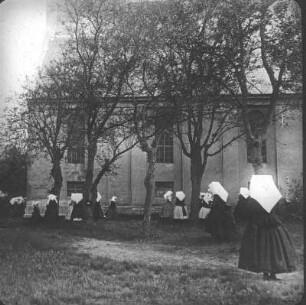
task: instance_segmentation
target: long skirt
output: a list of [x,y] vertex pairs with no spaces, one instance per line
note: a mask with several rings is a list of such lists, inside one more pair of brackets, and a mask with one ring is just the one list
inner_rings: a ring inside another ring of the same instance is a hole
[[199,212],[199,216],[198,214],[199,219],[205,219],[209,213],[211,209],[203,207],[202,206]]
[[291,239],[287,230],[284,226],[280,224],[272,227],[260,227],[253,223],[248,223],[243,235],[238,264],[238,268],[254,272],[262,272],[281,273],[292,272],[295,268],[296,253],[295,253]]
[[[176,219],[187,219],[188,217],[188,212],[186,207],[179,206],[175,206],[174,209],[173,214],[173,218]],[[183,212],[183,207],[185,211],[185,213],[183,213]]]
[[233,237],[235,233],[235,225],[229,211],[225,211],[217,209],[212,209],[209,213],[206,218],[206,231],[211,234],[213,238],[219,241],[230,241]]
[[67,213],[65,217],[66,220],[70,220],[71,218],[72,213],[73,209],[73,206],[71,205],[69,205],[67,209]]
[[162,206],[161,215],[160,213],[161,218],[171,218],[173,217],[174,209],[172,204],[165,203],[163,207]]

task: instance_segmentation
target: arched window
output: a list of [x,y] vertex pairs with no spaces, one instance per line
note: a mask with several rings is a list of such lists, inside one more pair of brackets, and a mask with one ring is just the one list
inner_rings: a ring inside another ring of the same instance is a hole
[[155,121],[155,126],[156,130],[161,130],[163,133],[157,147],[157,160],[156,158],[157,163],[173,163],[173,151],[174,147],[173,142],[173,114],[171,109],[165,109],[157,111]]
[[165,132],[162,136],[158,144],[157,151],[157,163],[173,163],[173,137],[172,132]]

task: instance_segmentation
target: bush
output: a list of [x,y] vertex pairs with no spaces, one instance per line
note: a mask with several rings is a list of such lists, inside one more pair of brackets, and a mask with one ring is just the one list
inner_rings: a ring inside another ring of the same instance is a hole
[[286,199],[287,203],[287,217],[285,218],[301,219],[303,214],[303,188],[302,183],[300,179],[293,179],[291,183],[288,186],[288,190],[287,188],[288,195]]

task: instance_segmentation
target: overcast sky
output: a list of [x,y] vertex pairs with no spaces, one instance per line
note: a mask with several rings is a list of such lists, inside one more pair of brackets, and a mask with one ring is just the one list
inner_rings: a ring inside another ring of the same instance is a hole
[[11,93],[20,91],[26,75],[33,76],[38,67],[41,63],[46,47],[46,0],[5,0],[0,6],[0,36],[1,40],[0,47],[0,62],[1,66],[0,73],[0,105],[3,106],[5,100]]

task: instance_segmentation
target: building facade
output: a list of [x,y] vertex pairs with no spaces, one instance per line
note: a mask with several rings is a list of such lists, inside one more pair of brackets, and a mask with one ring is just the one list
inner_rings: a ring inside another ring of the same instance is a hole
[[[281,98],[280,108],[288,104],[292,105],[292,110],[278,116],[274,124],[270,126],[267,137],[262,148],[265,172],[272,175],[285,197],[289,185],[294,180],[302,180],[302,113],[301,109],[302,96],[294,95],[288,95]],[[117,164],[116,175],[104,177],[98,186],[98,190],[102,196],[102,205],[108,205],[111,197],[115,195],[119,198],[118,206],[139,207],[143,206],[145,195],[144,179],[147,165],[146,154],[136,147],[122,156]],[[208,184],[212,181],[219,181],[230,193],[229,201],[235,204],[240,187],[246,187],[253,173],[253,168],[248,158],[248,153],[245,138],[240,138],[219,154],[209,159],[202,181],[202,191],[206,191]],[[159,206],[163,201],[163,194],[167,189],[182,190],[186,193],[186,203],[190,204],[191,191],[190,168],[190,161],[183,153],[178,140],[174,137],[163,139],[159,149],[158,162],[156,170],[155,193],[154,206]],[[61,202],[68,203],[71,192],[81,192],[85,174],[86,154],[79,149],[81,145],[66,154],[62,163],[63,179],[63,185],[61,193]],[[45,199],[52,183],[50,175],[51,165],[49,161],[40,157],[29,166],[27,176],[27,198],[28,202]],[[47,1],[47,29],[46,38],[48,46],[44,61],[46,65],[61,52],[61,43],[67,39],[64,27],[61,21],[61,12],[58,8],[55,1]],[[259,94],[254,96],[251,102],[254,106],[254,111],[264,111],[269,95]],[[262,92],[271,93],[270,87]],[[223,137],[230,137],[234,134],[228,134]],[[263,74],[259,75],[260,79],[264,78]],[[238,134],[239,130],[232,132]]]
[[[269,128],[267,137],[263,144],[262,151],[265,173],[272,175],[283,195],[287,197],[288,186],[295,180],[302,180],[302,113],[300,109],[301,101],[301,95],[288,95],[281,98],[279,109],[290,104],[290,110],[280,112],[273,125]],[[136,147],[123,155],[118,161],[116,174],[102,178],[97,190],[102,196],[102,205],[107,206],[112,196],[118,196],[118,206],[126,207],[137,211],[143,207],[145,195],[144,179],[147,167],[146,154]],[[229,191],[229,204],[235,204],[240,187],[247,187],[253,173],[253,167],[249,161],[246,140],[243,137],[233,143],[218,155],[210,158],[203,176],[201,192],[207,191],[208,184],[213,181],[218,181]],[[175,191],[182,190],[186,193],[186,204],[190,205],[191,191],[190,161],[183,153],[178,140],[173,136],[169,135],[164,137],[159,145],[155,181],[155,195],[153,207],[159,208],[163,202],[163,193],[170,189]],[[75,147],[69,150],[62,162],[63,179],[63,185],[61,193],[61,200],[63,207],[69,202],[71,193],[81,192],[85,178],[86,153],[81,149]],[[52,182],[50,175],[51,162],[43,158],[38,158],[29,166],[27,175],[27,198],[28,202],[39,200],[42,201],[46,198]],[[253,96],[251,111],[259,112],[264,111],[268,95]],[[223,141],[239,133],[237,129],[224,136]]]

